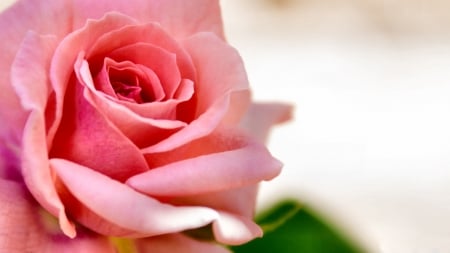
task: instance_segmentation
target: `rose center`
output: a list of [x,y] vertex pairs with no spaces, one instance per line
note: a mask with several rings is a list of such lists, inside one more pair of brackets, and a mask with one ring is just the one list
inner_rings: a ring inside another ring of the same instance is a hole
[[111,68],[109,72],[110,81],[113,89],[117,95],[120,99],[133,101],[138,103],[142,103],[143,101],[141,94],[142,89],[139,85],[139,80],[133,73],[129,73],[132,71],[126,70],[119,70]]
[[139,73],[136,73],[135,70],[129,69],[119,69],[111,67],[108,72],[111,85],[115,93],[118,98],[126,101],[138,103],[151,102],[155,100],[154,94],[142,88],[142,84],[144,81],[139,78]]

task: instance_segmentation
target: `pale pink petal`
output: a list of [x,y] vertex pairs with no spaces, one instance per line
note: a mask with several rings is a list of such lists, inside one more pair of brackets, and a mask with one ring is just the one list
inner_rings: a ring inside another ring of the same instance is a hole
[[52,56],[54,51],[57,46],[57,40],[55,36],[41,36],[33,32],[29,32],[26,36],[11,66],[11,83],[19,97],[22,107],[27,110],[38,110],[43,113],[51,91],[50,84],[48,77],[48,73]]
[[250,134],[259,140],[265,142],[269,134],[270,130],[273,125],[285,122],[292,118],[292,113],[293,107],[290,105],[278,103],[253,103],[250,107],[247,113],[243,119],[240,125]]
[[195,84],[195,94],[197,101],[196,108],[192,108],[190,104],[186,104],[187,108],[180,107],[179,110],[184,112],[195,111],[195,115],[196,119],[190,123],[187,127],[164,140],[156,145],[143,149],[143,153],[152,153],[168,151],[209,134],[221,123],[234,124],[243,116],[250,102],[250,96],[247,76],[241,59],[237,51],[211,33],[199,33],[185,40],[183,44],[191,56],[194,64],[197,70],[197,76]]
[[237,245],[245,243],[257,237],[262,237],[263,233],[260,227],[256,224],[250,218],[224,212],[219,212],[220,214],[219,219],[213,223],[213,230],[215,237],[217,241],[229,245]]
[[27,193],[24,186],[18,183],[0,179],[0,201],[2,205],[0,209],[0,225],[1,229],[0,244],[0,252],[17,253],[29,252],[44,253],[49,252],[74,253],[83,252],[114,253],[114,249],[107,239],[91,234],[80,233],[75,239],[71,239],[60,233],[53,231],[46,226],[44,220],[47,217],[42,217],[43,211],[37,206],[33,200]]
[[[154,145],[146,147],[141,150],[144,154],[148,154],[166,152],[172,150],[192,141],[208,135],[217,127],[225,114],[229,105],[229,96],[224,97],[226,98],[219,99],[215,102],[207,112],[203,114],[198,118],[194,120],[181,130],[163,139],[158,143]],[[182,110],[178,109],[180,115],[184,114],[188,114],[194,111],[196,108],[189,108]]]
[[[279,174],[282,166],[280,162],[272,157],[264,145],[254,141],[243,135],[234,132],[230,129],[221,130],[221,135],[213,135],[209,138],[217,138],[216,146],[227,146],[228,151],[206,154],[191,158],[182,159],[137,175],[130,178],[126,183],[138,191],[154,196],[183,196],[225,190],[233,188],[237,188],[257,183],[262,180],[269,180]],[[211,152],[208,147],[213,140],[204,139],[204,152]],[[195,145],[202,151],[201,141]],[[174,152],[173,156],[181,155]],[[186,145],[188,150],[190,145]]]
[[200,33],[186,39],[183,43],[184,47],[189,53],[198,72],[198,77],[196,81],[196,94],[198,97],[198,102],[196,114],[198,116],[210,109],[216,100],[234,93],[243,93],[245,96],[241,99],[244,101],[232,101],[236,103],[230,103],[228,110],[229,116],[238,119],[242,116],[250,102],[249,91],[249,84],[242,60],[238,52],[233,48],[210,33]]
[[171,197],[169,202],[178,205],[187,205],[204,206],[209,207],[216,210],[221,210],[226,212],[231,213],[250,218],[254,217],[255,214],[256,200],[258,189],[258,185],[254,185],[246,186],[245,187],[209,193],[193,195],[191,196]]
[[25,182],[36,199],[49,211],[60,218],[61,227],[66,234],[72,237],[75,236],[75,231],[73,226],[69,222],[64,212],[64,208],[55,190],[49,168],[47,159],[48,155],[45,128],[44,109],[49,90],[49,81],[46,74],[52,53],[56,45],[53,37],[40,37],[33,33],[29,33],[22,45],[12,66],[12,75],[11,79],[25,109],[31,110],[24,128],[23,134],[22,163],[22,172]]
[[222,243],[232,245],[242,244],[262,235],[262,230],[253,221],[254,213],[256,204],[257,184],[244,187],[243,188],[227,190],[223,191],[182,197],[175,197],[169,201],[177,205],[196,205],[209,207],[219,211],[220,217],[213,222],[213,232],[216,240]]
[[160,23],[166,29],[174,36],[180,38],[202,31],[208,31],[213,32],[223,38],[223,30],[220,9],[218,0],[163,0],[130,0],[126,1],[120,0],[98,0],[94,1],[86,0],[74,0],[73,6],[74,14],[74,26],[81,26],[87,18],[92,18],[97,19],[103,16],[105,12],[113,11],[117,11],[138,19],[141,23],[154,22]]
[[22,162],[21,167],[24,180],[29,190],[40,204],[51,213],[59,218],[60,227],[65,234],[70,237],[75,237],[76,233],[74,225],[67,218],[64,207],[58,195],[57,195],[48,161],[48,154],[46,149],[45,128],[44,130],[45,125],[43,117],[37,110],[30,113],[24,130],[22,154]]
[[[112,224],[127,229],[136,235],[145,236],[152,236],[161,234],[178,232],[183,230],[201,227],[217,219],[218,215],[214,210],[203,207],[177,207],[162,203],[150,197],[137,192],[126,185],[111,179],[97,172],[85,167],[65,160],[57,159],[51,159],[50,163],[64,184],[75,197],[88,208]],[[100,226],[103,224],[94,224],[88,221],[80,221],[95,231],[95,226]]]
[[[2,43],[0,50],[1,59],[0,64],[0,87],[2,92],[0,92],[0,122],[8,122],[8,124],[0,124],[0,136],[5,135],[11,135],[20,136],[26,119],[26,114],[20,105],[19,99],[11,86],[10,77],[11,66],[15,56],[27,32],[31,30],[41,34],[53,34],[60,38],[68,32],[70,28],[70,24],[69,20],[70,14],[66,11],[70,5],[65,1],[18,1],[10,8],[0,14],[0,40]],[[49,3],[53,8],[48,8]],[[52,17],[51,19],[42,17]]]
[[[11,71],[11,79],[15,94],[9,94],[8,97],[15,97],[17,93],[21,100],[21,105],[10,105],[0,108],[0,122],[4,122],[0,129],[9,127],[11,131],[0,131],[0,137],[1,143],[11,150],[14,149],[18,156],[20,149],[20,141],[23,137],[12,133],[22,134],[24,126],[15,125],[15,121],[11,119],[1,118],[1,111],[15,112],[17,119],[28,114],[24,113],[22,114],[18,112],[16,106],[25,110],[31,110],[35,109],[43,112],[49,92],[49,82],[46,76],[51,55],[56,45],[56,40],[54,36],[39,36],[33,32],[29,32],[21,44],[21,47],[10,67]],[[0,94],[6,94],[2,87]]]
[[226,248],[217,244],[209,242],[199,241],[182,234],[170,234],[166,235],[158,236],[144,239],[140,239],[136,241],[136,245],[138,253],[166,253],[170,252],[187,253],[231,253]]

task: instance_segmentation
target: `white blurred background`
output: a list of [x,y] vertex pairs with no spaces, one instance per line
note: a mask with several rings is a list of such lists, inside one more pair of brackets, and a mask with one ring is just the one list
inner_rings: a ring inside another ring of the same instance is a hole
[[256,100],[290,102],[296,106],[294,121],[274,130],[269,144],[273,154],[286,164],[281,177],[263,185],[260,204],[264,206],[283,196],[296,196],[330,216],[342,226],[369,245],[374,252],[398,253],[450,253],[450,2],[442,0],[403,0],[222,0],[225,24],[229,41],[239,50],[244,58]]

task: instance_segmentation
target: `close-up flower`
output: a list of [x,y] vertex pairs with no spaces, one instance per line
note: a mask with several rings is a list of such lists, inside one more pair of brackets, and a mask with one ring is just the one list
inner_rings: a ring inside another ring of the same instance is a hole
[[222,245],[239,245],[261,236],[263,232],[253,220],[258,183],[279,175],[282,164],[271,155],[264,143],[271,126],[289,119],[290,106],[252,103],[248,81],[242,60],[236,50],[227,43],[224,34],[219,2],[211,0],[100,0],[96,1],[78,0],[19,0],[0,14],[0,123],[0,252],[116,252],[115,247],[125,240],[135,252],[228,252]]

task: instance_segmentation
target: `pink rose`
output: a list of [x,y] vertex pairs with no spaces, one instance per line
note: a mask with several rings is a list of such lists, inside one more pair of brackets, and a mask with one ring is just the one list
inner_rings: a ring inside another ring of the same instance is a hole
[[[0,200],[3,204],[0,208],[0,252],[114,252],[110,237],[138,238],[134,247],[140,252],[178,252],[182,249],[188,252],[221,252],[225,249],[214,244],[198,241],[184,231],[210,226],[214,239],[221,244],[241,244],[261,235],[261,230],[252,220],[258,181],[273,179],[280,171],[281,164],[271,156],[262,143],[271,125],[289,118],[289,108],[284,106],[260,105],[250,106],[248,82],[240,56],[224,39],[218,1],[206,0],[73,0],[43,1],[22,0],[0,15],[1,57],[0,66],[0,141]],[[51,222],[52,216],[57,218],[59,228]]]

